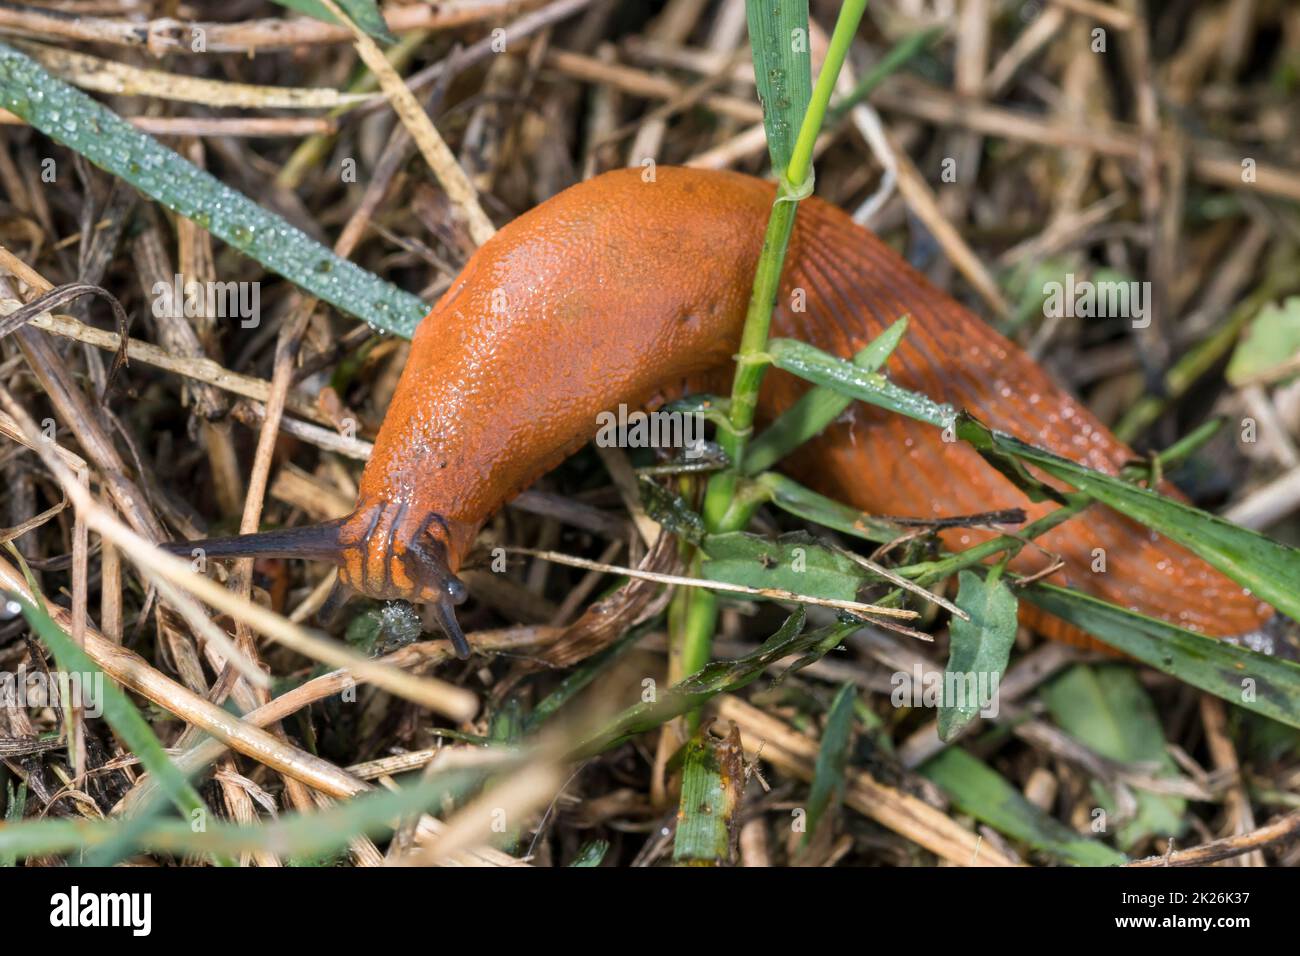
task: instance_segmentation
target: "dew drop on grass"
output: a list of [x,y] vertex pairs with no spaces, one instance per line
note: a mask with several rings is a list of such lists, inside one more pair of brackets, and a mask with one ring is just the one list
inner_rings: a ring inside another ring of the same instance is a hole
[[429,309],[418,298],[341,258],[280,219],[140,132],[99,103],[52,76],[23,54],[11,49],[0,49],[0,102],[21,113],[35,127],[80,153],[93,163],[127,180],[168,208],[188,218],[249,254],[263,265],[340,308],[361,318],[373,327],[382,322],[385,331],[409,333]]

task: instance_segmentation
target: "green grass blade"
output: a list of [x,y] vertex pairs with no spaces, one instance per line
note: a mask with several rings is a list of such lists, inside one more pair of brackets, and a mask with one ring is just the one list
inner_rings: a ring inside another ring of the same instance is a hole
[[537,730],[558,711],[612,666],[619,658],[645,635],[647,628],[642,626],[629,629],[625,634],[602,652],[584,661],[577,667],[570,671],[551,693],[541,700],[524,720],[524,732],[529,735]]
[[[196,833],[186,821],[157,820],[137,837],[145,851],[174,854],[223,854],[235,857],[242,853],[266,850],[297,859],[318,859],[339,851],[358,835],[377,837],[391,832],[395,820],[441,805],[445,797],[461,798],[481,783],[486,774],[502,768],[478,767],[448,771],[394,791],[380,790],[357,797],[320,812],[290,814],[258,825],[237,825],[217,822]],[[80,821],[47,819],[0,827],[0,854],[11,853],[21,857],[49,854],[65,854],[98,847],[113,839],[122,825],[117,821]]]
[[719,740],[706,733],[698,735],[687,744],[683,765],[682,784],[674,845],[674,862],[679,865],[696,866],[714,866],[730,864],[734,852],[733,846],[737,823],[736,816],[745,779],[743,754],[737,730],[731,738]]
[[984,426],[968,416],[963,416],[956,433],[987,456],[1032,463],[1042,470],[1187,548],[1290,617],[1300,619],[1300,551],[1186,504],[1088,468]]
[[902,38],[868,71],[851,91],[832,105],[828,113],[827,124],[833,124],[842,119],[853,107],[867,98],[881,83],[941,37],[947,29],[941,25],[923,29]]
[[850,753],[857,689],[851,682],[841,686],[831,704],[815,764],[813,780],[808,800],[806,829],[801,842],[806,847],[811,843],[819,828],[837,809],[842,800],[845,787],[845,773]]
[[[1003,579],[993,574],[983,577],[969,570],[959,573],[959,591],[955,604],[970,615],[970,621],[954,616],[950,625],[950,653],[945,671],[944,697],[937,716],[940,740],[948,741],[970,724],[985,707],[995,703],[997,690],[1007,665],[1016,634],[1018,601]],[[948,700],[948,688],[953,688],[955,700]],[[986,700],[980,696],[985,690],[994,699]]]
[[1238,706],[1300,729],[1300,664],[1191,632],[1157,619],[1146,617],[1081,593],[1039,582],[1020,592],[1027,601],[1083,629],[1109,645],[1146,664]]
[[806,343],[789,339],[777,339],[769,343],[767,352],[774,365],[801,378],[840,393],[942,428],[949,427],[957,416],[950,405],[937,403],[925,396],[899,387],[882,374],[863,371],[852,363],[831,355]]
[[21,596],[14,596],[30,626],[53,653],[59,668],[67,674],[96,675],[94,679],[102,682],[103,699],[101,703],[104,718],[148,772],[152,774],[177,809],[188,819],[195,813],[206,814],[207,808],[198,793],[167,755],[161,743],[143,717],[123,692],[95,663],[46,613]]
[[[778,175],[777,195],[766,226],[763,246],[755,271],[733,379],[729,413],[731,427],[718,432],[718,443],[733,466],[710,477],[706,490],[702,515],[710,531],[738,531],[747,524],[757,504],[735,501],[757,408],[759,392],[767,364],[764,355],[786,253],[800,199],[813,190],[812,153],[834,83],[865,7],[865,0],[846,0],[836,21],[821,74],[804,110],[802,88],[786,87],[784,95],[770,87],[765,95],[764,112],[771,152]],[[808,32],[806,0],[747,0],[757,83],[793,83],[795,66],[802,85],[805,67],[787,57],[806,52]],[[678,599],[679,612],[672,617],[682,625],[670,635],[685,669],[694,669],[709,659],[718,603],[712,594],[702,593]],[[768,50],[788,64],[767,61]],[[790,149],[789,133],[797,128],[798,132]]]
[[807,110],[812,88],[809,37],[809,13],[807,0],[746,0],[746,13],[758,94],[762,104],[767,143],[773,167],[780,178],[786,171]]
[[[25,783],[19,782],[17,789],[10,782],[6,781],[6,808],[4,822],[0,827],[16,825],[22,821],[25,812],[27,795],[27,788]],[[17,855],[12,852],[0,852],[0,868],[14,867],[17,862]]]
[[[746,475],[755,475],[770,468],[795,449],[818,435],[847,409],[853,400],[837,391],[819,386],[808,391],[751,443],[745,458],[743,470]],[[876,372],[883,366],[899,343],[907,328],[908,318],[903,316],[853,357],[852,364],[866,372]]]
[[843,0],[827,48],[826,54],[805,114],[786,174],[792,184],[798,186],[812,174],[812,163],[816,140],[822,127],[834,88],[867,5],[867,0]]
[[429,308],[419,299],[337,255],[278,216],[266,210],[133,127],[98,102],[48,73],[29,57],[0,42],[0,104],[54,140],[83,155],[91,163],[124,180],[174,212],[197,223],[222,240],[317,297],[379,329],[409,338]]
[[714,696],[739,690],[757,679],[768,666],[786,657],[824,647],[836,634],[847,635],[856,625],[835,625],[803,633],[806,616],[802,608],[797,608],[776,633],[754,652],[731,661],[717,661],[710,663],[658,695],[654,701],[634,705],[623,712],[605,728],[575,749],[575,758],[593,755],[636,735],[652,729],[705,703]]
[[858,538],[879,543],[887,543],[898,538],[907,530],[901,526],[872,516],[813,491],[786,477],[774,472],[767,472],[755,478],[755,483],[764,489],[767,500],[784,511],[804,519]]
[[1099,842],[1082,836],[1027,801],[1014,786],[990,767],[959,747],[947,749],[923,765],[919,772],[946,792],[958,809],[982,821],[1002,833],[1062,862],[1079,866],[1118,866],[1128,861],[1124,855]]

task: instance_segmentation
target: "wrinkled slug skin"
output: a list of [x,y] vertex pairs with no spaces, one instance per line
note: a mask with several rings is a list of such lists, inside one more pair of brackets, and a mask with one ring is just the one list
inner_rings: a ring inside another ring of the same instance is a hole
[[[343,579],[368,593],[412,596],[401,554],[424,529],[443,542],[451,570],[458,568],[483,522],[500,506],[595,435],[598,413],[626,403],[630,408],[704,380],[726,389],[773,194],[772,185],[740,174],[659,167],[652,183],[638,169],[614,171],[571,188],[510,223],[478,251],[420,327],[361,484],[357,510],[345,525]],[[1133,454],[1017,347],[927,281],[881,241],[837,209],[815,198],[800,204],[771,334],[799,339],[848,358],[901,315],[911,315],[909,330],[886,368],[897,384],[970,410],[991,426],[1111,474]],[[937,518],[1016,506],[1039,516],[1052,506],[1031,503],[964,443],[943,443],[939,429],[856,402],[843,417],[787,462],[790,472],[819,491],[876,514]],[[1187,551],[1098,505],[1039,540],[1066,563],[1052,580],[1209,634],[1228,637],[1256,630],[1273,612]],[[807,386],[775,370],[765,378],[760,412],[768,420],[789,406]],[[991,533],[958,528],[943,535],[947,547],[961,550]],[[1013,566],[1026,572],[1045,566],[1043,553],[1027,548]],[[1079,635],[1057,620],[1045,629],[1066,640]],[[1105,550],[1105,572],[1093,572],[1094,549]],[[806,310],[790,309],[795,288],[804,290]]]

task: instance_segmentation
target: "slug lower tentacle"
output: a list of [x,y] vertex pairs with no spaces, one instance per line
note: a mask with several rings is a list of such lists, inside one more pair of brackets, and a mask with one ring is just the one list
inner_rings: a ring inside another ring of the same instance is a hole
[[[361,481],[356,511],[331,530],[341,581],[372,597],[431,601],[458,650],[465,646],[452,608],[465,597],[456,574],[484,521],[503,504],[594,436],[601,413],[681,390],[686,381],[728,383],[774,189],[771,183],[732,173],[660,167],[650,179],[640,169],[611,172],[569,189],[512,222],[481,248],[422,324]],[[842,212],[814,197],[800,205],[773,322],[773,335],[800,339],[849,358],[901,315],[911,315],[910,329],[886,368],[898,384],[975,413],[991,426],[1112,474],[1133,454],[1018,348],[928,282],[885,244]],[[934,518],[1021,507],[1033,518],[1045,513],[965,444],[943,442],[937,428],[858,403],[786,465],[811,486],[871,513]],[[1097,508],[1046,535],[1041,545],[1066,561],[1055,580],[1213,636],[1234,636],[1257,630],[1274,612],[1189,552],[1113,512]],[[775,370],[765,377],[759,412],[769,420],[790,406],[808,386]],[[942,533],[949,549],[967,548],[991,533],[958,527]],[[285,538],[249,537],[243,553],[282,554]],[[1012,566],[1028,573],[1044,567],[1044,555],[1026,548]],[[1080,636],[1058,620],[1045,629],[1060,639]]]

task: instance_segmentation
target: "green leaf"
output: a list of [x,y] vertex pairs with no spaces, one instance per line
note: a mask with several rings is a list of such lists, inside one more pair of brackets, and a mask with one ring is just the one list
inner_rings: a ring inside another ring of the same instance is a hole
[[[1177,769],[1166,749],[1164,734],[1153,704],[1129,665],[1117,664],[1098,666],[1076,665],[1043,687],[1041,694],[1055,722],[1065,731],[1104,757],[1127,764],[1144,763],[1156,766],[1152,776],[1178,777]],[[1121,825],[1118,835],[1120,845],[1129,848],[1150,835],[1178,836],[1183,830],[1184,798],[1135,789],[1137,816]],[[1094,783],[1094,792],[1108,817],[1115,813],[1115,799],[1100,784]]]
[[808,846],[824,819],[836,810],[842,801],[845,787],[845,773],[850,751],[857,690],[852,682],[842,685],[831,704],[815,764],[813,780],[808,801],[807,824],[802,841],[804,846]]
[[1027,601],[1090,633],[1107,644],[1148,665],[1236,705],[1300,729],[1300,664],[1257,652],[1226,641],[1213,639],[1108,603],[1082,593],[1039,582],[1021,592]]
[[[831,388],[819,386],[808,391],[753,441],[746,453],[743,470],[746,475],[755,475],[771,467],[802,444],[817,436],[849,407],[853,399]],[[852,358],[853,364],[865,372],[876,372],[885,363],[896,348],[907,328],[909,318],[905,316],[894,323]]]
[[768,344],[767,353],[774,365],[815,384],[827,387],[840,393],[942,428],[950,427],[957,414],[950,405],[937,403],[925,396],[899,387],[882,374],[863,371],[853,364],[800,341],[788,339],[775,339]]
[[946,792],[957,808],[1010,837],[1065,863],[1081,866],[1117,866],[1128,861],[1124,855],[1099,842],[1082,836],[1027,801],[1014,786],[994,770],[958,746],[945,750],[920,767],[919,772]]
[[[1017,599],[1003,580],[993,575],[986,577],[965,570],[959,573],[959,592],[955,603],[970,616],[969,622],[954,616],[950,624],[950,653],[944,677],[944,698],[938,712],[938,732],[941,740],[948,741],[972,722],[983,708],[996,701],[997,690],[1007,665],[1017,630]],[[992,695],[993,700],[981,700],[980,691],[986,691]],[[953,689],[956,700],[948,700],[948,689]]]
[[88,96],[50,75],[30,58],[0,42],[0,104],[59,143],[64,144],[104,170],[124,180],[174,212],[195,222],[238,250],[323,300],[379,329],[409,337],[430,308],[419,299],[337,255],[276,215],[272,214],[132,126]]
[[1274,379],[1276,371],[1292,363],[1300,353],[1300,296],[1291,296],[1279,305],[1270,303],[1259,312],[1236,347],[1225,374],[1230,384],[1239,385],[1254,381]]
[[957,425],[958,437],[968,440],[986,455],[1029,462],[1101,502],[1177,542],[1292,618],[1300,618],[1300,551],[1191,506],[1093,470],[994,430],[963,414]]
[[[338,0],[338,6],[352,19],[354,23],[375,39],[388,43],[396,42],[375,0]],[[328,23],[337,24],[339,20],[318,0],[274,0],[279,4],[292,10]]]
[[805,487],[783,475],[773,472],[766,472],[752,480],[761,487],[772,504],[793,515],[858,538],[879,543],[891,542],[904,534],[907,529],[845,505]]
[[701,547],[702,554],[701,575],[711,580],[762,588],[777,588],[804,595],[841,600],[854,601],[860,587],[871,578],[870,572],[846,556],[824,547],[805,532],[793,532],[773,540],[743,532],[706,535]]
[[[767,142],[773,167],[780,177],[786,170],[808,106],[812,88],[808,4],[807,0],[746,0],[746,12],[758,94],[762,103]],[[795,43],[801,36],[802,45]]]

